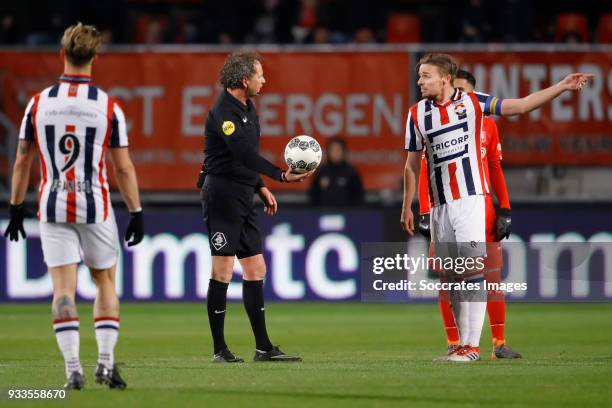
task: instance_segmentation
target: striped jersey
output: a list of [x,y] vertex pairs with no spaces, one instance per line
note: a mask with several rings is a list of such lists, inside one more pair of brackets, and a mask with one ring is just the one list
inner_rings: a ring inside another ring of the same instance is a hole
[[[502,147],[499,138],[497,126],[495,120],[490,117],[484,117],[483,124],[483,131],[481,137],[481,155],[486,186],[492,187],[496,194],[502,194],[507,198],[507,191],[495,190],[495,186],[491,183],[490,172],[490,165],[502,161]],[[419,214],[428,214],[433,203],[430,202],[431,195],[429,193],[429,180],[427,172],[427,157],[426,152],[424,149],[421,156],[421,166],[419,178]],[[486,191],[486,195],[491,195],[491,187]],[[505,208],[510,208],[508,203]],[[504,190],[506,189],[504,184]]]
[[41,171],[38,214],[40,221],[64,223],[98,223],[107,220],[111,205],[107,177],[105,155],[107,147],[126,147],[128,143],[125,117],[118,103],[104,91],[92,85],[90,76],[74,76],[63,74],[58,83],[35,95],[29,102],[20,128],[19,139],[37,142]]
[[409,151],[422,151],[425,147],[426,152],[430,202],[435,206],[441,205],[453,200],[472,195],[484,195],[488,190],[483,171],[481,143],[484,114],[500,115],[502,100],[486,94],[474,92],[466,92],[456,89],[450,100],[441,105],[427,99],[422,100],[412,106],[409,111],[406,127],[405,148]]

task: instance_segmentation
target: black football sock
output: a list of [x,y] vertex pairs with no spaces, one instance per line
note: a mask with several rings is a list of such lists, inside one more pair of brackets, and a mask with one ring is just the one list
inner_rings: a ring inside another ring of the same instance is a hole
[[267,332],[265,318],[263,288],[263,280],[253,281],[244,280],[243,283],[243,298],[244,306],[248,315],[256,341],[256,349],[263,351],[270,351],[273,347],[269,339]]
[[215,354],[227,348],[224,337],[224,322],[226,311],[226,303],[228,283],[221,282],[216,280],[210,279],[207,297],[207,308],[210,326],[214,344],[214,352]]

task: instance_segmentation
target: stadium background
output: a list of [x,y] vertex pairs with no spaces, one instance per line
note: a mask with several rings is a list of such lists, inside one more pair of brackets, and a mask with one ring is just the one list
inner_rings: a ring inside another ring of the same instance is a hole
[[[540,110],[524,117],[497,120],[504,149],[504,165],[513,211],[513,242],[525,248],[543,240],[555,245],[570,241],[592,245],[612,241],[612,131],[612,13],[606,2],[532,2],[520,0],[455,2],[406,0],[370,1],[313,0],[309,1],[114,1],[98,2],[7,2],[0,7],[0,197],[8,204],[17,130],[29,96],[54,82],[62,69],[57,46],[63,28],[77,20],[99,25],[108,43],[94,67],[94,82],[120,100],[129,120],[130,151],[137,168],[145,212],[147,235],[143,243],[129,250],[124,247],[118,271],[118,289],[124,301],[200,302],[196,305],[151,305],[152,310],[197,317],[198,336],[190,340],[200,355],[208,355],[205,315],[199,311],[206,292],[210,261],[195,184],[202,157],[204,117],[219,91],[216,81],[224,56],[233,49],[247,47],[263,53],[266,82],[261,96],[255,99],[262,124],[262,153],[280,165],[285,144],[294,135],[306,133],[322,141],[339,134],[347,140],[351,159],[363,177],[367,193],[363,207],[320,208],[309,205],[305,185],[288,186],[266,181],[279,199],[280,213],[272,218],[260,214],[268,270],[267,299],[286,302],[277,306],[282,323],[271,321],[278,332],[286,324],[294,334],[304,328],[287,322],[302,319],[313,324],[304,330],[334,330],[326,325],[314,328],[313,320],[333,312],[344,318],[358,312],[367,322],[384,312],[401,319],[404,313],[421,325],[425,324],[415,314],[431,317],[425,326],[442,340],[442,329],[433,306],[409,306],[415,309],[367,309],[354,303],[360,300],[360,246],[367,242],[406,242],[399,223],[406,109],[419,98],[413,66],[423,52],[449,51],[476,75],[479,90],[503,97],[517,97],[557,81],[571,71],[594,72],[594,82],[580,93],[567,94]],[[0,242],[0,306],[8,328],[16,315],[31,320],[30,331],[48,321],[46,302],[51,298],[51,286],[42,259],[35,220],[26,223],[29,239],[18,243]],[[536,361],[558,358],[559,349],[539,350],[532,333],[538,329],[536,316],[565,331],[557,331],[570,347],[595,349],[603,344],[598,324],[610,322],[609,305],[549,308],[545,306],[517,305],[508,309],[517,335]],[[523,270],[533,288],[515,301],[610,301],[612,294],[610,243],[586,269],[587,290],[574,291],[572,270],[551,275],[547,291],[537,284],[543,272],[536,266]],[[146,312],[137,304],[125,304],[124,315],[131,313],[136,333],[145,333]],[[89,300],[96,293],[85,269],[80,270],[78,299]],[[118,193],[112,195],[121,231],[127,218]],[[27,205],[35,209],[38,174],[33,171]],[[435,351],[436,340],[421,342],[407,341],[416,350]],[[2,385],[9,383],[13,359],[6,353]],[[596,380],[589,385],[595,402],[607,394]],[[313,331],[323,337],[310,351],[325,353],[325,333]],[[237,305],[228,326],[244,325]],[[240,283],[230,285],[229,299],[240,300]],[[2,335],[4,344],[17,346],[21,340],[15,335]],[[405,353],[398,333],[390,350]],[[560,311],[574,319],[572,324],[555,319]],[[296,335],[282,334],[282,338],[300,347]],[[342,371],[329,356],[320,361]],[[49,357],[48,373],[59,372]],[[146,358],[136,352],[130,359],[142,362]],[[44,346],[54,353],[51,335]],[[550,399],[565,402],[562,391]],[[129,351],[130,339],[127,329],[123,338]],[[4,231],[8,219],[2,215],[0,225]],[[584,338],[570,335],[583,329]],[[299,301],[325,302],[310,306]],[[413,243],[425,245],[419,237]]]

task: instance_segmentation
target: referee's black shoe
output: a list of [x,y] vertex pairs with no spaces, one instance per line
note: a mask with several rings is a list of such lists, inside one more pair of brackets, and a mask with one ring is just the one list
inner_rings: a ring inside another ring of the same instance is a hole
[[119,373],[118,369],[115,364],[111,370],[107,368],[102,364],[98,364],[94,375],[95,377],[95,382],[99,384],[104,384],[108,385],[112,389],[117,389],[124,390],[127,386],[126,382],[122,378]]
[[298,356],[291,356],[286,354],[280,350],[279,346],[275,346],[269,351],[264,351],[256,349],[254,359],[255,362],[263,362],[267,361],[276,362],[301,362],[302,358]]
[[244,361],[242,358],[236,357],[227,347],[219,352],[214,354],[213,359],[213,363],[243,363]]
[[64,385],[64,389],[69,390],[80,390],[84,388],[85,381],[83,376],[80,372],[76,371],[75,371],[71,373],[71,374],[67,381],[68,382]]

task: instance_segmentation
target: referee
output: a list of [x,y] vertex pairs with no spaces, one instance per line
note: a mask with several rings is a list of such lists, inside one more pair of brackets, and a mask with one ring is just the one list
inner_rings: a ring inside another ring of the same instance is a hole
[[293,174],[288,170],[284,172],[259,154],[260,126],[256,110],[250,98],[257,95],[265,82],[260,56],[252,52],[238,51],[228,56],[220,72],[220,83],[223,90],[208,114],[205,126],[205,149],[203,170],[199,182],[203,215],[209,235],[209,242],[212,255],[212,271],[207,298],[207,308],[214,345],[213,362],[239,363],[244,361],[229,350],[224,338],[224,325],[227,291],[233,272],[234,256],[238,258],[243,270],[243,301],[255,337],[256,347],[254,361],[301,361],[301,357],[285,355],[277,346],[273,346],[268,336],[265,321],[263,290],[263,282],[266,272],[266,267],[262,252],[262,239],[256,220],[256,213],[253,203],[253,194],[257,193],[263,202],[265,211],[269,216],[277,212],[277,203],[275,197],[263,183],[260,173],[280,182],[301,182],[311,173]]

